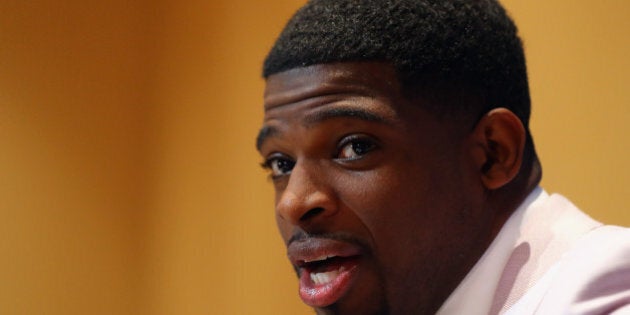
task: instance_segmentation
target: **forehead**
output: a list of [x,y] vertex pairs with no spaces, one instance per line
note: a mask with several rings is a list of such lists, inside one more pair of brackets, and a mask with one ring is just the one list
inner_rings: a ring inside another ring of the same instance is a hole
[[265,98],[265,114],[263,126],[259,133],[257,140],[257,147],[259,151],[266,140],[278,136],[281,130],[287,131],[291,130],[289,125],[296,123],[304,127],[309,128],[336,118],[380,125],[391,125],[399,121],[400,115],[399,110],[405,102],[400,96],[398,80],[394,68],[388,64],[373,62],[358,62],[354,63],[346,63],[324,64],[298,68],[270,76],[266,81]]
[[277,108],[297,103],[304,100],[340,94],[351,94],[372,97],[398,98],[400,94],[400,86],[394,68],[388,64],[373,62],[348,62],[344,63],[323,64],[293,69],[269,76],[266,82],[264,98],[264,106],[266,114]]

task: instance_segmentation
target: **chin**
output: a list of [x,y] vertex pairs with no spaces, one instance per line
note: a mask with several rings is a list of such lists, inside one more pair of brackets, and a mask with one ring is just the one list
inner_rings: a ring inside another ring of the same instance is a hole
[[[331,314],[340,315],[386,315],[391,314],[387,305],[383,299],[379,300],[368,300],[361,301],[365,302],[358,305],[347,303],[339,302],[326,307],[314,308],[316,314],[321,315],[333,315]],[[375,304],[366,304],[370,302]]]

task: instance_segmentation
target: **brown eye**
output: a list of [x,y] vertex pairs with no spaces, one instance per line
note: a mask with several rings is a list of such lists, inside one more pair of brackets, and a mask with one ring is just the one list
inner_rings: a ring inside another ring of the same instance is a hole
[[375,143],[367,139],[355,138],[353,139],[348,139],[341,147],[339,151],[338,158],[340,159],[349,160],[358,159],[362,157],[371,151],[376,147]]
[[275,178],[290,174],[292,170],[295,165],[294,161],[288,158],[275,156],[270,158],[263,163],[263,167],[270,170],[272,178]]

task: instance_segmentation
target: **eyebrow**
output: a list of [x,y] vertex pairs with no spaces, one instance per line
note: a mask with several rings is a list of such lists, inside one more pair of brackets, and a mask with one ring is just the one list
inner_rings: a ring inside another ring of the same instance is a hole
[[259,152],[260,151],[263,144],[266,140],[267,139],[277,134],[278,134],[278,130],[275,128],[271,126],[265,126],[260,129],[260,130],[256,138],[256,148]]
[[[349,118],[354,119],[391,125],[392,121],[383,116],[361,108],[339,107],[318,111],[305,117],[303,120],[304,125],[309,127],[327,120],[338,118]],[[265,126],[260,130],[256,140],[256,147],[259,152],[264,142],[269,138],[274,136],[279,133],[278,129],[272,126]]]
[[388,124],[392,123],[384,117],[375,113],[362,108],[337,107],[320,111],[318,111],[305,117],[304,122],[307,126],[311,126],[315,124],[320,123],[326,120],[337,118],[350,118],[372,122]]

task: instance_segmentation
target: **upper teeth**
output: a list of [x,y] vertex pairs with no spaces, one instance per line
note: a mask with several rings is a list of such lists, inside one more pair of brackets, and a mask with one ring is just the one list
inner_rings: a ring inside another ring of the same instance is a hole
[[329,283],[335,279],[339,274],[345,270],[346,269],[342,266],[337,270],[327,271],[329,272],[311,273],[310,275],[310,279],[317,285],[321,285]]
[[322,261],[327,259],[329,258],[336,257],[333,255],[324,255],[311,259],[305,259],[304,262],[307,263],[318,261]]

